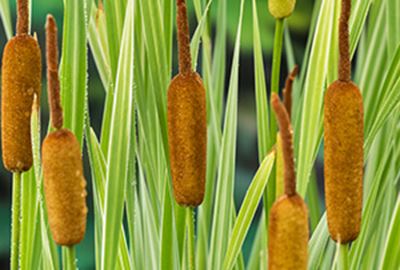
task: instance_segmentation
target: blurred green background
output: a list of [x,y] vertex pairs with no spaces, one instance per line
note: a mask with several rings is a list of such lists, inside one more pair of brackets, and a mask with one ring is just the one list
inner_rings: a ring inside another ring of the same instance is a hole
[[[240,82],[238,138],[235,198],[236,206],[239,206],[247,188],[258,166],[257,155],[256,126],[254,88],[252,42],[252,14],[251,1],[246,1],[245,13],[242,38],[242,50],[240,62]],[[9,269],[9,256],[11,201],[11,174],[4,170],[4,166],[0,166],[0,269]],[[308,31],[314,0],[304,0],[298,2],[294,13],[288,21],[297,63],[301,63],[306,41],[308,37]],[[44,26],[47,13],[52,13],[58,21],[60,42],[61,43],[63,4],[63,0],[32,0],[32,31],[37,33],[40,45],[44,49]],[[88,86],[90,114],[92,125],[99,135],[104,99],[104,92],[91,55],[89,57]],[[86,149],[84,149],[85,175],[88,181],[89,194],[88,199],[89,210],[88,223],[88,229],[84,241],[77,247],[78,263],[80,269],[94,269],[93,223],[90,175],[87,159]],[[260,24],[266,69],[266,75],[269,89],[269,84],[274,28],[274,21],[268,12],[267,5],[267,0],[258,0]],[[236,32],[239,9],[239,0],[229,0],[228,11],[228,40],[227,65],[231,63],[233,40]],[[48,113],[46,87],[46,83],[43,79],[42,106],[42,138],[44,138],[48,123]],[[252,226],[244,246],[244,256],[248,255],[249,251],[247,243],[251,243],[254,236],[255,227]],[[191,29],[193,33],[196,24],[192,2],[188,0]],[[2,25],[0,31],[0,47],[2,52],[7,40]],[[283,60],[281,80],[282,85],[287,72],[286,62],[283,55]],[[11,0],[11,14],[13,14],[13,25],[15,25],[15,1]],[[212,9],[212,20],[214,25],[217,19]],[[260,216],[259,210],[255,218]],[[176,71],[176,58],[174,66]]]

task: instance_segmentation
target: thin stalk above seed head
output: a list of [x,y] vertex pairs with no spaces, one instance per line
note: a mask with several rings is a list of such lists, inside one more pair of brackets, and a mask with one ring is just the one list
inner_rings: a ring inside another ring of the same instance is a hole
[[268,234],[268,269],[272,270],[277,269],[307,269],[308,255],[308,237],[309,233],[308,224],[308,212],[306,204],[296,191],[295,167],[293,153],[293,134],[288,113],[276,94],[272,92],[271,99],[271,104],[274,110],[279,124],[284,160],[284,175],[285,189],[284,193],[273,205],[270,212]]

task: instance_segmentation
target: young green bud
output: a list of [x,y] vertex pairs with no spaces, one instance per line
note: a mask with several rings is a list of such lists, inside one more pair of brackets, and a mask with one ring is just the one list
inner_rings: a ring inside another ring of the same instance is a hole
[[296,1],[297,0],[269,0],[268,3],[269,11],[274,18],[278,19],[282,19],[290,16],[293,12],[295,7]]

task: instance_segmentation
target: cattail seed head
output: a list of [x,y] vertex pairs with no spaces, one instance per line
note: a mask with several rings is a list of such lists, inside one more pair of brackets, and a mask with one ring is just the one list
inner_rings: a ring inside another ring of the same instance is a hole
[[7,42],[3,53],[2,64],[2,99],[1,103],[2,117],[1,125],[2,133],[2,148],[3,162],[6,169],[12,172],[22,172],[30,169],[33,162],[31,140],[31,128],[30,124],[33,101],[35,95],[40,101],[41,83],[41,54],[39,45],[36,39],[29,35],[29,6],[27,0],[17,0],[17,35]]
[[169,87],[168,94],[168,134],[170,153],[171,170],[173,182],[173,187],[175,198],[178,204],[188,206],[198,206],[203,201],[205,189],[207,134],[206,111],[206,101],[205,90],[200,76],[197,73],[193,72],[186,75],[178,74],[172,81]]
[[78,243],[83,239],[86,228],[86,219],[88,210],[86,204],[86,183],[83,172],[80,145],[73,133],[66,129],[61,129],[49,134],[43,142],[42,151],[44,183],[46,204],[51,232],[54,240],[58,245],[70,246]]
[[177,203],[183,206],[188,206],[195,207],[201,204],[203,200],[205,191],[206,163],[207,135],[206,94],[203,83],[199,74],[193,71],[190,52],[190,40],[186,4],[185,0],[176,0],[177,10],[177,31],[179,62],[179,73],[171,82],[168,91],[167,111],[168,125],[168,138],[170,157],[170,164],[173,183],[174,196]]
[[37,41],[32,37],[26,34],[21,34],[11,39],[7,44],[4,50],[2,62],[2,120],[1,124],[2,132],[2,144],[3,162],[6,169],[12,172],[21,172],[29,170],[32,166],[31,133],[30,119],[34,95],[40,98],[41,86],[41,52]]
[[363,156],[363,107],[362,98],[359,90],[355,84],[349,82],[335,81],[328,89],[325,96],[324,119],[324,155],[325,191],[328,225],[331,236],[334,240],[344,244],[353,240],[358,236],[360,230],[362,202]]
[[269,11],[274,18],[278,19],[282,19],[290,16],[293,12],[295,7],[296,1],[297,0],[268,0],[268,3]]
[[325,95],[324,114],[324,159],[325,193],[328,227],[332,239],[344,245],[356,239],[360,231],[362,204],[362,190],[364,154],[363,147],[364,142],[363,101],[359,88],[351,80],[351,64],[349,48],[349,35],[348,24],[351,7],[351,0],[342,0],[342,7],[339,28],[339,79],[330,85]]
[[272,206],[269,219],[268,237],[268,269],[272,270],[277,269],[307,269],[308,255],[308,238],[309,234],[308,225],[308,211],[304,200],[297,194],[296,189],[293,150],[293,136],[289,116],[284,106],[280,101],[277,95],[274,92],[271,97],[271,104],[274,110],[279,124],[284,164],[285,194],[280,197]]
[[49,133],[44,140],[42,148],[43,170],[45,195],[50,227],[55,242],[60,245],[69,246],[79,243],[83,239],[86,228],[86,219],[88,210],[86,204],[86,183],[83,172],[80,144],[73,133],[67,129],[62,128],[63,123],[62,110],[60,103],[60,91],[58,74],[57,29],[55,21],[50,14],[47,18],[46,31],[47,69],[50,112],[52,121],[52,126],[56,131]]
[[308,245],[308,239],[309,235],[308,226],[308,212],[307,207],[302,198],[297,194],[293,196],[282,195],[274,204],[271,209],[269,221],[268,240],[268,270],[297,269],[295,270],[307,269]]

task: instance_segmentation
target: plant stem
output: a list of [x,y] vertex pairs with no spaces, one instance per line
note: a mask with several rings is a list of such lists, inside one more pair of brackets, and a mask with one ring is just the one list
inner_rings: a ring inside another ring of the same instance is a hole
[[349,245],[347,244],[341,244],[340,247],[339,265],[339,269],[345,270],[349,269],[348,254],[348,249]]
[[348,254],[349,250],[348,249],[349,245],[347,244],[343,244],[337,243],[336,248],[337,248],[336,255],[336,269],[339,270],[348,270],[349,268]]
[[[272,68],[271,83],[271,93],[278,93],[279,91],[280,68],[281,64],[281,57],[283,44],[284,26],[284,19],[276,19],[275,32],[273,52]],[[266,225],[268,229],[269,210],[275,200],[276,180],[276,168],[274,168],[272,172],[266,189],[264,193],[264,199],[263,197],[265,216],[266,214]],[[272,112],[270,115],[270,134],[276,134],[277,129],[277,125],[275,117]],[[273,146],[276,142],[276,138],[274,135],[271,142]]]
[[194,224],[194,209],[190,207],[187,207],[186,212],[186,216],[187,236],[187,250],[188,262],[187,260],[188,265],[187,269],[190,270],[194,270],[195,268],[195,260],[194,239],[195,235]]
[[276,20],[275,31],[274,43],[273,52],[272,71],[271,80],[271,91],[278,94],[279,90],[280,68],[281,64],[281,57],[283,44],[284,24],[284,19],[278,19]]
[[11,228],[12,232],[11,241],[11,250],[10,269],[15,270],[19,269],[19,257],[20,235],[21,209],[21,173],[14,173],[13,178],[12,204],[12,223]]
[[73,270],[77,269],[76,265],[75,246],[65,247],[63,245],[62,250],[62,259],[63,269],[66,270]]

